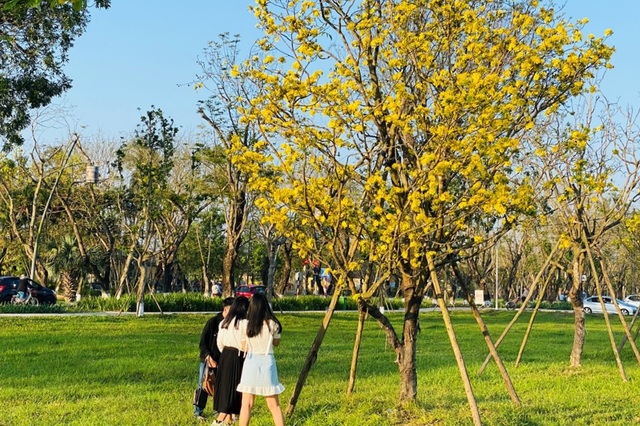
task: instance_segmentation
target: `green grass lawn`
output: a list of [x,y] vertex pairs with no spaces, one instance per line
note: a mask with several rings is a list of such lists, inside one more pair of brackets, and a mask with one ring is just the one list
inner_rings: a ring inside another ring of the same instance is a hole
[[[199,334],[208,316],[200,314],[166,316],[124,317],[84,316],[0,317],[0,425],[190,425],[203,424],[193,418],[191,401],[197,378]],[[515,369],[513,365],[528,318],[522,319],[499,349],[523,403],[521,408],[512,404],[495,366],[491,364],[482,376],[475,374],[488,352],[470,312],[455,311],[452,316],[485,425],[627,425],[640,423],[640,369],[628,344],[622,354],[629,382],[622,382],[605,330],[603,318],[596,315],[587,317],[587,339],[581,369],[570,369],[567,364],[572,342],[573,316],[562,313],[540,313],[521,365]],[[422,315],[417,355],[419,384],[417,403],[399,408],[397,401],[399,377],[394,363],[395,355],[387,346],[382,332],[373,320],[367,321],[355,392],[350,398],[345,395],[356,323],[356,313],[341,312],[336,315],[292,417],[286,421],[290,425],[471,425],[472,421],[464,391],[440,315],[430,312]],[[320,314],[279,314],[284,328],[282,343],[275,351],[281,379],[286,388],[280,403],[286,408],[305,357],[322,318]],[[496,339],[514,313],[486,311],[483,315]],[[252,425],[268,425],[272,422],[263,401],[258,398]],[[400,328],[401,314],[392,314],[393,323]],[[210,401],[207,407],[208,425],[213,418]],[[619,342],[621,332],[618,323],[615,335]]]

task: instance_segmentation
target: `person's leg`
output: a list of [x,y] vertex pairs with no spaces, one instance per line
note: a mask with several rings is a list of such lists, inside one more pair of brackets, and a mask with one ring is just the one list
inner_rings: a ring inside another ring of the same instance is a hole
[[231,414],[220,412],[216,418],[217,421],[219,422],[228,423],[232,423],[233,419]]
[[242,392],[242,402],[240,414],[239,419],[239,426],[248,426],[250,421],[251,411],[253,407],[255,399],[255,395],[248,393]]
[[273,420],[275,426],[284,426],[284,419],[282,411],[279,402],[278,395],[269,396],[265,397],[266,402],[269,409],[272,415]]
[[[202,398],[204,402],[201,407],[196,400],[196,402],[194,405],[194,415],[197,416],[202,416],[203,413],[206,406],[207,395],[206,397],[206,395]],[[198,388],[202,390],[202,385],[205,367],[205,363],[201,362],[200,365],[199,369]],[[200,392],[204,392],[203,390]]]

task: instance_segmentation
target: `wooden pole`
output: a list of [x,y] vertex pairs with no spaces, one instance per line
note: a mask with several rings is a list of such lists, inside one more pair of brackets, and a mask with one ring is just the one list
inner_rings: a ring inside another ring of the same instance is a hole
[[358,306],[359,315],[358,320],[358,324],[354,344],[350,372],[349,381],[347,391],[347,395],[351,395],[355,386],[357,367],[358,360],[364,326],[365,321],[366,317],[366,312],[360,304]]
[[322,323],[310,348],[301,372],[290,400],[286,412],[286,416],[289,417],[293,414],[296,404],[306,380],[308,374],[316,360],[318,352],[330,323],[331,319],[340,296],[342,287],[338,285],[335,290],[328,309],[325,315]]
[[451,320],[445,300],[439,284],[435,266],[432,255],[429,253],[427,256],[431,279],[444,322],[459,370],[463,383],[465,391],[470,407],[474,424],[476,426],[481,426],[482,424],[478,407],[464,361]]
[[523,353],[534,323],[537,314],[542,301],[550,279],[550,274],[545,281],[543,286],[540,292],[535,306],[523,338],[515,363],[515,367],[519,367],[518,366],[522,358]]
[[[495,344],[497,349],[506,336],[519,317],[524,311],[526,304],[532,296],[534,290],[543,273],[546,269],[551,261],[554,254],[559,246],[560,241],[558,241],[548,256],[544,264],[536,276],[531,286],[531,290],[527,296],[523,304],[509,324],[507,326],[498,339]],[[485,360],[479,370],[477,374],[480,375],[482,374],[491,359],[491,354],[488,354]]]

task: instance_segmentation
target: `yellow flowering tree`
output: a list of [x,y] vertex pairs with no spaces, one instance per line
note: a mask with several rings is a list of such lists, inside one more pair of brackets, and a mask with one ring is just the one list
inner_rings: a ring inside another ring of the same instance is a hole
[[[607,66],[612,51],[601,38],[582,38],[581,23],[571,23],[557,17],[552,9],[540,7],[537,1],[397,0],[258,0],[252,9],[266,35],[259,43],[264,52],[232,72],[239,78],[252,80],[261,91],[251,99],[251,105],[241,111],[248,122],[257,122],[271,153],[265,158],[278,172],[273,180],[256,179],[254,184],[270,191],[270,202],[259,203],[299,251],[324,257],[341,284],[353,286],[354,270],[364,277],[359,302],[380,322],[395,350],[401,378],[401,400],[415,399],[417,388],[415,359],[419,308],[428,285],[433,284],[438,291],[436,270],[491,245],[491,238],[474,233],[477,226],[492,230],[499,220],[507,230],[521,213],[533,213],[532,193],[527,176],[518,169],[519,160],[525,153],[521,140],[545,113],[549,114],[574,95],[579,94],[597,69]],[[398,334],[369,299],[390,274],[398,274],[405,301],[404,329]],[[293,229],[284,226],[293,215],[303,224]],[[436,292],[444,311],[441,291]]]
[[[601,295],[603,290],[612,295],[617,294],[609,279],[609,265],[614,263],[606,246],[611,243],[606,237],[614,228],[624,224],[633,228],[633,215],[628,221],[628,214],[640,197],[640,164],[636,144],[640,135],[634,117],[623,114],[599,95],[592,95],[567,106],[566,114],[558,114],[547,130],[545,136],[531,139],[538,152],[536,168],[540,173],[544,183],[539,193],[545,204],[547,214],[541,214],[543,223],[548,223],[558,236],[561,248],[566,254],[558,259],[571,277],[569,296],[574,312],[574,340],[569,363],[574,367],[580,366],[585,339],[585,327],[583,307],[583,293],[594,293]],[[623,377],[624,371],[609,327],[613,351],[616,356]],[[639,359],[640,353],[634,348]],[[608,317],[604,319],[609,326]]]

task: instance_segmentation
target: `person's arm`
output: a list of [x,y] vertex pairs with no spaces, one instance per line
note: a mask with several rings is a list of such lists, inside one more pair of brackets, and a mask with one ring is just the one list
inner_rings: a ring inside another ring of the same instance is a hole
[[226,331],[226,329],[219,328],[219,329],[216,341],[217,346],[219,351],[220,351],[221,353],[225,346],[224,340]]
[[210,324],[211,326],[211,320],[209,320],[205,325],[201,334],[200,342],[199,345],[200,353],[205,357],[210,355],[210,353],[207,342],[210,337],[211,329]]
[[209,343],[212,339],[215,329],[218,325],[218,322],[213,319],[209,319],[206,324],[201,335],[200,343],[199,347],[205,363],[211,368],[215,368],[217,365],[216,361],[213,359],[213,355],[209,347]]
[[274,330],[275,334],[273,334],[273,345],[274,347],[279,346],[281,338],[281,333],[276,331],[277,323],[276,325],[274,321],[272,324],[272,329]]

